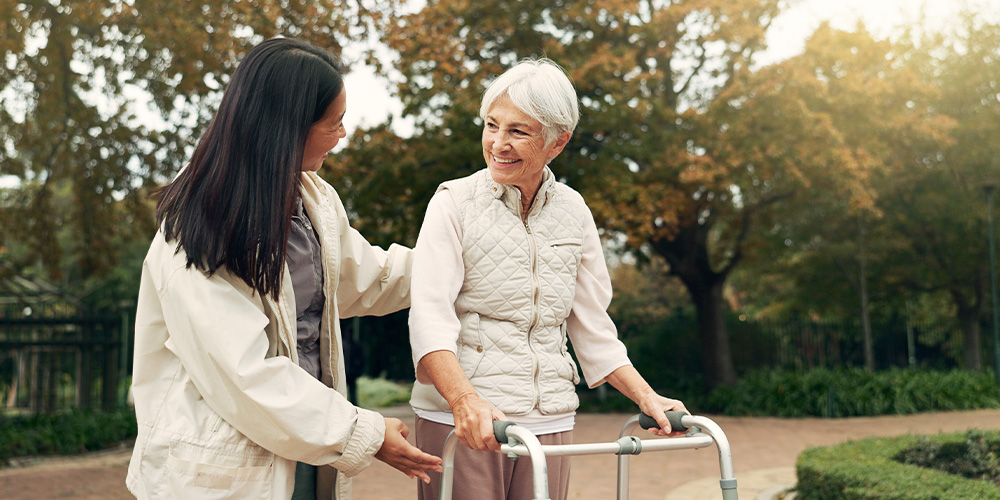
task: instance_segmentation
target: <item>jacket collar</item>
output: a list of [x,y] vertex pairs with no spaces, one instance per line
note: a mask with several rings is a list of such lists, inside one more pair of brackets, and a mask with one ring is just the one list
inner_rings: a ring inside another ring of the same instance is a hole
[[[520,205],[521,193],[515,186],[497,183],[486,168],[485,174],[487,185],[493,198],[503,201],[506,206],[520,217],[521,209]],[[556,180],[554,175],[547,165],[543,168],[543,179],[528,214],[534,213],[546,204],[553,195]]]

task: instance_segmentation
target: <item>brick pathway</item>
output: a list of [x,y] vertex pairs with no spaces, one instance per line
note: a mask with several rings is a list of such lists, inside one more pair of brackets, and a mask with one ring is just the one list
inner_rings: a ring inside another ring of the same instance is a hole
[[[937,413],[895,417],[879,417],[844,419],[795,419],[712,417],[726,433],[731,443],[741,500],[754,500],[758,491],[769,487],[768,481],[784,481],[798,454],[808,446],[827,445],[870,436],[947,432],[969,429],[1000,429],[1000,410],[979,410],[967,412]],[[47,459],[0,470],[0,498],[12,500],[37,500],[61,498],[83,500],[131,499],[123,483],[130,450],[122,449],[71,458]],[[718,497],[718,458],[715,447],[703,449],[650,453],[631,458],[630,500],[707,500]],[[616,494],[616,457],[611,455],[574,456],[570,493],[572,499],[614,499]],[[378,461],[355,479],[355,500],[411,500],[415,498],[415,482]],[[601,442],[615,440],[627,415],[611,414],[582,414],[577,416],[576,442]],[[412,416],[405,408],[386,411],[400,417],[412,428]],[[640,437],[653,437],[641,432]]]

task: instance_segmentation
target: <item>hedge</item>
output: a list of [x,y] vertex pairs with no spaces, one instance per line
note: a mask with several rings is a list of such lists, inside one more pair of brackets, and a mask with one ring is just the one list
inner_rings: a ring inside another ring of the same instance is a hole
[[[870,438],[832,446],[807,449],[799,455],[796,466],[798,499],[807,500],[944,500],[959,499],[1000,500],[1000,486],[986,480],[970,479],[936,470],[903,463],[900,458],[905,452],[930,442],[944,444],[965,443],[967,432],[928,436],[910,435],[895,437]],[[990,442],[1000,442],[1000,431],[986,431],[979,434]]]
[[743,375],[734,388],[719,387],[712,391],[703,405],[687,404],[688,408],[697,407],[698,411],[719,413],[731,416],[822,417],[845,417],[912,414],[925,412],[965,410],[1000,407],[1000,389],[990,372],[977,372],[965,370],[933,371],[918,369],[893,369],[872,373],[860,368],[843,368],[839,369],[816,369],[806,372],[798,372],[775,370],[759,370]]
[[119,408],[111,411],[89,410],[76,410],[65,412],[24,416],[8,416],[0,411],[0,465],[6,464],[11,458],[29,456],[64,455],[100,450],[135,437],[137,432],[137,426],[134,411],[130,408]]

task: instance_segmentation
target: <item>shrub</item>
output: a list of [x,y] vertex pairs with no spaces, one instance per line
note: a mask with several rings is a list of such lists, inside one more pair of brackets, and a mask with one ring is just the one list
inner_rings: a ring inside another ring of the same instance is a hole
[[925,437],[920,437],[914,446],[905,450],[894,458],[900,462],[938,470],[972,479],[978,479],[991,481],[1000,486],[1000,441],[989,441],[986,435],[979,431],[971,430],[966,433],[964,442],[935,442]]
[[411,386],[407,384],[398,383],[390,381],[384,378],[371,378],[366,376],[362,376],[357,379],[358,406],[371,409],[381,408],[398,404],[408,403],[411,392]]
[[734,388],[718,388],[711,392],[701,405],[687,405],[702,411],[734,416],[819,417],[841,417],[909,414],[932,411],[946,411],[1000,407],[1000,389],[989,373],[960,370],[944,371],[932,371],[913,369],[896,369],[873,373],[858,368],[850,369],[817,369],[805,373],[777,370],[764,370],[747,373]]
[[100,450],[134,437],[137,433],[137,426],[134,412],[131,408],[120,408],[112,411],[76,410],[62,413],[40,414],[25,416],[7,416],[0,412],[0,463],[7,463],[11,458],[25,456],[64,455]]
[[[870,438],[833,446],[808,449],[799,455],[796,466],[798,498],[810,500],[922,500],[963,499],[1000,500],[1000,489],[991,482],[963,477],[902,462],[896,459],[926,440],[938,444],[963,442],[967,438],[964,432],[924,437],[913,435],[888,438]],[[1000,440],[1000,432],[990,431],[981,435],[992,441]]]

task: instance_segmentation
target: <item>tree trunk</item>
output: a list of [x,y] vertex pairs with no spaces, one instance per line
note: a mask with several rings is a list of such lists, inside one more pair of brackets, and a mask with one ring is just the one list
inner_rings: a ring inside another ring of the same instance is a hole
[[963,334],[963,364],[966,369],[978,371],[982,371],[981,342],[980,314],[979,308],[971,307],[958,307],[958,318]]
[[671,240],[663,239],[651,239],[652,247],[670,264],[670,273],[681,280],[691,297],[696,309],[706,390],[719,386],[733,387],[737,381],[724,314],[726,305],[723,296],[723,288],[732,264],[721,272],[714,271],[710,265],[707,246],[708,227],[695,227],[681,232]]
[[723,297],[723,281],[709,284],[703,288],[697,290],[689,288],[696,310],[701,346],[701,354],[704,365],[705,389],[721,386],[731,387],[736,384],[737,379],[732,358],[728,332],[725,321],[725,309]]
[[962,332],[963,340],[962,355],[963,367],[969,370],[982,371],[983,367],[981,352],[981,330],[980,321],[984,304],[985,278],[978,283],[976,294],[971,298],[957,289],[952,289],[951,294],[956,307],[956,317]]
[[858,258],[859,262],[859,274],[858,279],[860,302],[860,308],[863,338],[864,359],[865,367],[868,372],[874,372],[875,368],[873,349],[873,344],[869,313],[869,302],[867,276],[867,255],[866,234],[863,217],[859,217],[859,254]]

